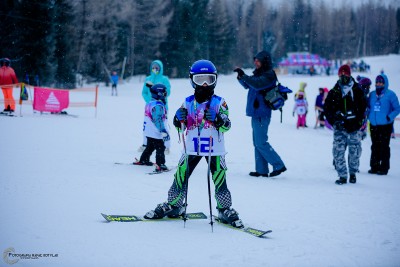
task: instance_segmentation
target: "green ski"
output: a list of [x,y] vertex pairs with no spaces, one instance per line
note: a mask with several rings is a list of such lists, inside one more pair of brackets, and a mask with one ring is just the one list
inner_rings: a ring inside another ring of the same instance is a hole
[[265,235],[272,232],[272,230],[261,230],[250,227],[239,228],[232,226],[233,225],[223,223],[217,216],[213,216],[216,222],[228,228],[229,228],[244,232],[259,238],[265,237]]
[[[173,220],[183,220],[182,216],[181,216],[174,218],[165,217],[161,219],[145,219],[144,217],[133,215],[108,215],[101,213],[102,216],[109,222],[139,222],[137,221],[148,222],[164,221]],[[187,213],[186,215],[189,220],[198,219],[207,219],[207,217],[204,213],[200,212],[195,212],[197,213]]]

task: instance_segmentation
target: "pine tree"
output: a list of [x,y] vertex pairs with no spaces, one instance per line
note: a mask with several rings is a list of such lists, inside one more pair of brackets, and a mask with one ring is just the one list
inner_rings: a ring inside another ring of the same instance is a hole
[[68,1],[64,0],[54,0],[54,15],[53,22],[55,34],[55,47],[54,58],[56,63],[55,78],[55,85],[59,88],[75,88],[75,79],[73,71],[73,67],[71,51],[71,33],[73,29],[71,29],[72,15],[72,8]]
[[217,68],[220,73],[226,73],[231,72],[233,68],[229,60],[233,47],[234,43],[233,32],[233,28],[230,20],[228,16],[226,5],[226,1],[217,1],[215,0],[210,3],[208,11],[208,30],[207,28],[209,34],[208,38],[209,42],[208,47],[208,58],[215,64]]
[[38,75],[41,85],[51,85],[54,81],[54,60],[53,56],[54,46],[54,37],[52,27],[53,1],[49,0],[20,0],[15,9],[15,23],[17,24],[17,28],[10,37],[15,41],[14,50],[15,55],[19,57],[23,57],[19,70],[22,75],[28,74],[34,76]]

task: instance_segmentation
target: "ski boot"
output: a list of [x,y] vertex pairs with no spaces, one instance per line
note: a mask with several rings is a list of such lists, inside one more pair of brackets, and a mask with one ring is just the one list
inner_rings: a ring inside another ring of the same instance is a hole
[[335,181],[336,184],[341,185],[348,183],[347,182],[347,178],[345,177],[340,177],[339,179]]
[[149,161],[138,160],[136,157],[135,160],[132,164],[135,165],[149,166],[153,166],[154,164],[153,162]]
[[352,183],[356,183],[356,175],[354,174],[350,174],[349,182]]
[[159,164],[161,165],[155,164],[156,167],[155,172],[162,172],[169,171],[168,167],[164,164]]
[[183,207],[181,208],[171,205],[166,202],[160,204],[158,204],[155,210],[152,210],[148,212],[144,215],[144,218],[149,219],[160,219],[166,216],[170,218],[176,218],[182,215],[184,211]]
[[234,209],[230,208],[227,208],[223,209],[218,209],[218,217],[219,219],[222,223],[229,224],[234,227],[239,228],[243,228],[244,226],[238,215],[239,215]]

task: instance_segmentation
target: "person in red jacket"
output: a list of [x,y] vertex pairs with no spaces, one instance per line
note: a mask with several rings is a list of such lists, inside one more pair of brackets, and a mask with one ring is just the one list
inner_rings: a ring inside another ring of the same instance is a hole
[[[10,67],[10,59],[6,58],[2,58],[1,60],[0,58],[0,86],[2,87],[2,91],[4,96],[4,104],[5,108],[4,111],[13,112],[15,109],[15,101],[13,97],[13,88],[12,84],[17,84],[18,82],[14,69]],[[4,85],[12,85],[10,86],[2,86]]]

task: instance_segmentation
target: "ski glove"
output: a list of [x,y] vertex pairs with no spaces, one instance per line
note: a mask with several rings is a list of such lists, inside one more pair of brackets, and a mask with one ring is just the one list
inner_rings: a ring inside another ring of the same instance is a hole
[[204,113],[206,120],[213,122],[214,122],[215,119],[217,114],[216,115],[216,111],[212,109],[208,109],[204,111],[206,112]]
[[232,71],[239,73],[238,74],[237,78],[239,79],[244,75],[245,75],[244,71],[240,68],[236,68]]
[[215,110],[211,109],[207,109],[204,114],[206,119],[207,120],[214,123],[215,127],[217,128],[221,127],[224,123],[224,121],[220,115],[221,114],[217,114]]
[[161,134],[163,138],[164,143],[165,142],[170,140],[170,137],[166,130],[165,129],[161,131]]
[[186,122],[187,120],[188,113],[187,109],[181,107],[177,110],[175,115],[180,122]]
[[147,81],[145,85],[146,85],[146,87],[150,88],[154,85],[153,84],[151,81]]

